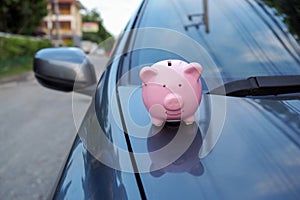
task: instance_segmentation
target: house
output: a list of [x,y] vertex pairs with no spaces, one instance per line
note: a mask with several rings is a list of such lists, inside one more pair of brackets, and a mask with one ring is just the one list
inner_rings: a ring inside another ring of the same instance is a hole
[[41,26],[41,30],[45,33],[47,38],[48,38],[57,46],[80,46],[80,43],[82,35],[82,17],[79,10],[84,9],[84,7],[79,0],[46,0],[48,4],[47,6],[48,14],[47,16],[43,18]]

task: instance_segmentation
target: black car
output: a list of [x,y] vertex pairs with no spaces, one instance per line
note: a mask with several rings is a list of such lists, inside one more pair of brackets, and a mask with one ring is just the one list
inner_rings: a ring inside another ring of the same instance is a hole
[[[59,90],[80,92],[94,97],[85,116],[64,167],[50,198],[57,199],[300,199],[300,61],[299,30],[300,24],[299,1],[269,0],[172,0],[166,1],[144,0],[117,41],[112,55],[100,80],[96,80],[95,72],[91,63],[81,50],[73,48],[57,48],[40,50],[36,55],[34,69],[37,78],[42,85]],[[167,122],[160,127],[152,125],[149,115],[142,101],[140,71],[144,67],[165,59],[179,59],[188,62],[199,62],[203,67],[203,74],[201,80],[203,87],[202,103],[196,113],[196,122],[190,125],[179,122]]]

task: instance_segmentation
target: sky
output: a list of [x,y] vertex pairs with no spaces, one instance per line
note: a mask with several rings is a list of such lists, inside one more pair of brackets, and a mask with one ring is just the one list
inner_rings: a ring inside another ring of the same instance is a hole
[[89,10],[96,8],[99,12],[103,21],[103,23],[105,27],[112,35],[116,36],[120,35],[119,34],[124,28],[131,16],[136,10],[140,4],[142,0],[80,0],[81,3]]

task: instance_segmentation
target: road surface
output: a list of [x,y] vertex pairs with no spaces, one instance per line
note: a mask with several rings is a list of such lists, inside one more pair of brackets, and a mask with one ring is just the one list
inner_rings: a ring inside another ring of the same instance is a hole
[[[37,83],[32,73],[25,79],[19,80],[0,85],[0,101],[1,105],[0,114],[0,199],[5,200],[15,199],[17,200],[46,199],[53,186],[62,167],[76,134],[76,129],[73,118],[72,107],[72,93],[67,93],[51,90],[43,87]],[[76,94],[75,97],[77,115],[84,112],[90,101],[90,97]],[[96,67],[97,75],[100,75],[108,59],[102,56],[91,56],[92,61]],[[79,122],[82,116],[76,116]]]

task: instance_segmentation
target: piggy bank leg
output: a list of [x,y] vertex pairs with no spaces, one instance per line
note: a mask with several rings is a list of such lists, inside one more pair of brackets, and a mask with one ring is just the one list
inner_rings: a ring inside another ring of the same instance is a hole
[[182,120],[184,121],[186,125],[190,125],[194,123],[195,119],[195,116],[193,115],[189,117],[188,117]]
[[163,124],[164,120],[159,119],[155,118],[150,119],[152,120],[152,124],[156,126],[161,126]]
[[152,122],[155,126],[161,126],[166,118],[167,118],[167,115],[166,114],[163,106],[159,104],[158,104],[151,106],[151,108],[149,110]]

